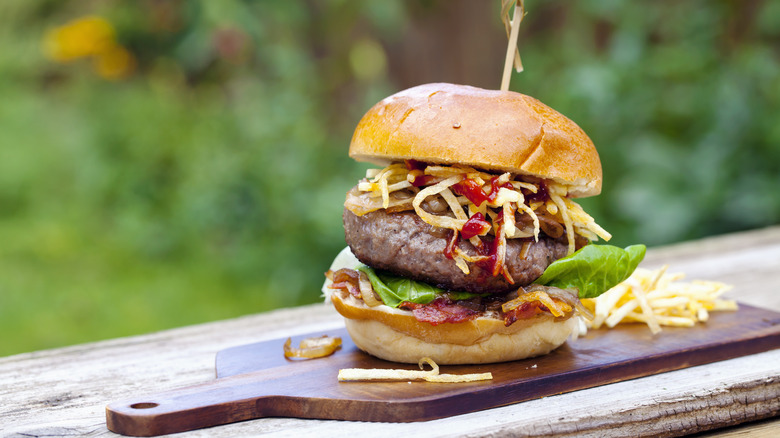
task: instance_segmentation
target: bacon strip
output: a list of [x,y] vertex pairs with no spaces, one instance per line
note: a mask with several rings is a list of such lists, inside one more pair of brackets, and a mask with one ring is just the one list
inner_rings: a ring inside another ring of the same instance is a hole
[[[427,304],[420,304],[407,301],[400,304],[399,308],[411,311],[418,321],[430,323],[435,326],[444,323],[459,323],[475,319],[482,316],[483,312],[459,304],[444,297],[440,297]],[[359,271],[344,268],[337,271],[327,271],[326,276],[333,282],[328,288],[345,290],[356,298],[362,300],[362,296],[359,287]],[[509,326],[519,320],[532,318],[541,313],[550,313],[549,309],[539,301],[527,301],[515,308],[501,313],[505,326]]]
[[419,304],[408,302],[402,303],[399,307],[407,310],[411,310],[413,314],[418,321],[430,323],[435,326],[444,323],[458,323],[463,322],[477,318],[480,314],[480,312],[470,309],[447,300],[443,298],[438,298],[427,304]]
[[519,320],[532,318],[539,314],[547,310],[540,302],[526,302],[518,307],[507,312],[503,312],[504,323],[507,327]]
[[328,287],[332,289],[341,289],[346,291],[357,298],[363,299],[359,287],[359,272],[355,270],[346,268],[343,268],[336,271],[328,270],[325,274],[328,279],[332,282]]

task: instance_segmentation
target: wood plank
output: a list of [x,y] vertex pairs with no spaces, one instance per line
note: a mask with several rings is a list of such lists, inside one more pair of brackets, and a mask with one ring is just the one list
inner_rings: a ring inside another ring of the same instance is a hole
[[[277,436],[335,436],[372,434],[374,438],[419,435],[434,437],[490,435],[538,436],[582,432],[582,436],[631,436],[626,419],[646,420],[646,434],[671,436],[712,429],[710,410],[716,408],[728,412],[734,422],[754,420],[780,414],[780,377],[777,365],[780,361],[780,349],[768,352],[662,374],[529,401],[523,403],[424,423],[401,423],[374,425],[368,423],[282,418],[268,418],[186,433],[180,436],[209,437],[249,437],[265,434]],[[112,400],[211,381],[214,376],[214,356],[217,350],[263,338],[293,335],[305,329],[332,330],[341,326],[340,317],[324,305],[314,305],[129,338],[0,358],[0,436],[103,436],[107,434],[104,405]],[[673,417],[663,416],[667,412],[675,412]]]
[[[111,404],[107,409],[108,429],[128,435],[149,436],[177,432],[267,416],[282,416],[367,421],[400,422],[431,420],[616,382],[773,349],[780,347],[780,314],[743,305],[739,312],[719,312],[703,327],[670,329],[657,336],[652,336],[644,325],[634,324],[611,330],[594,330],[582,338],[542,357],[499,364],[442,367],[442,372],[458,374],[492,372],[493,381],[458,384],[439,384],[420,382],[410,385],[399,382],[339,383],[336,378],[339,368],[413,368],[376,359],[361,352],[355,347],[344,330],[329,333],[344,338],[344,348],[329,358],[309,361],[288,361],[282,354],[283,338],[224,350],[217,355],[217,375],[222,377],[213,382]],[[318,336],[322,333],[312,333],[304,336]]]

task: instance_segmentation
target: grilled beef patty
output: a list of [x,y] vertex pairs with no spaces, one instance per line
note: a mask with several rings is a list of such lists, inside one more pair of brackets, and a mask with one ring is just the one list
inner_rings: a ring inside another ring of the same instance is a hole
[[[474,263],[469,264],[470,272],[467,276],[456,266],[455,261],[444,256],[445,248],[451,236],[452,231],[427,224],[413,211],[393,213],[377,210],[359,217],[345,208],[343,216],[346,241],[355,256],[366,265],[416,280],[426,282],[446,290],[479,293],[503,293],[531,283],[541,275],[550,263],[567,255],[568,246],[565,239],[553,239],[541,233],[538,242],[528,239],[507,239],[506,266],[515,284],[510,283],[501,275],[493,276],[491,272]],[[476,255],[477,251],[469,241],[460,238],[458,245],[460,249],[468,254]],[[524,258],[520,257],[525,241],[530,245]]]

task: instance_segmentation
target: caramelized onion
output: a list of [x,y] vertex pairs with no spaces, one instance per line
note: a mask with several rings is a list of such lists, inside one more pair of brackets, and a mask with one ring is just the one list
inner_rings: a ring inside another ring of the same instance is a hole
[[327,334],[320,337],[306,338],[301,341],[298,348],[291,347],[291,338],[287,339],[283,346],[284,354],[286,358],[303,358],[308,359],[325,357],[332,354],[341,347],[342,342],[340,337],[329,337]]
[[355,187],[347,193],[344,207],[356,215],[361,216],[371,212],[385,208],[388,212],[397,212],[413,209],[412,202],[413,198],[402,191],[390,193],[389,202],[387,208],[384,207],[383,201],[383,197],[374,197],[370,196],[369,192],[361,192]]
[[503,304],[502,311],[506,313],[519,307],[526,303],[534,302],[538,302],[548,309],[551,314],[556,317],[564,317],[574,308],[561,300],[556,301],[543,290],[538,289],[532,290],[526,290],[521,287],[518,291],[518,297]]
[[446,201],[440,196],[436,195],[428,198],[422,202],[421,207],[426,211],[433,214],[439,214],[446,213],[450,208]]
[[551,297],[564,302],[577,310],[580,315],[589,320],[592,320],[594,316],[591,311],[584,306],[580,300],[576,291],[568,289],[564,289],[548,286],[544,286],[536,284],[532,284],[524,290],[531,292],[536,291],[543,291]]
[[358,281],[361,297],[366,305],[373,307],[383,304],[383,302],[376,298],[373,288],[366,273],[359,270],[359,279]]
[[546,215],[536,215],[539,219],[540,227],[541,231],[553,238],[557,238],[561,237],[564,233],[564,228],[562,224],[554,219]]

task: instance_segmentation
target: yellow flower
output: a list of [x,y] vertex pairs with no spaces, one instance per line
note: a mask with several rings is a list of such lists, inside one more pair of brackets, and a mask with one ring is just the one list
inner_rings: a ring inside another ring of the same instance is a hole
[[93,67],[98,74],[105,79],[112,80],[120,79],[129,75],[135,69],[135,59],[131,53],[122,46],[116,45],[101,53],[95,58]]
[[70,22],[47,32],[44,41],[45,52],[50,58],[58,62],[66,62],[99,54],[116,45],[114,28],[107,20],[96,16],[87,16]]
[[117,43],[115,30],[111,23],[101,17],[95,16],[88,16],[77,19],[48,31],[44,38],[44,50],[48,57],[56,62],[64,63],[84,58],[92,58],[94,71],[104,79],[113,80],[124,78],[134,71],[136,62],[133,55],[128,50]]

